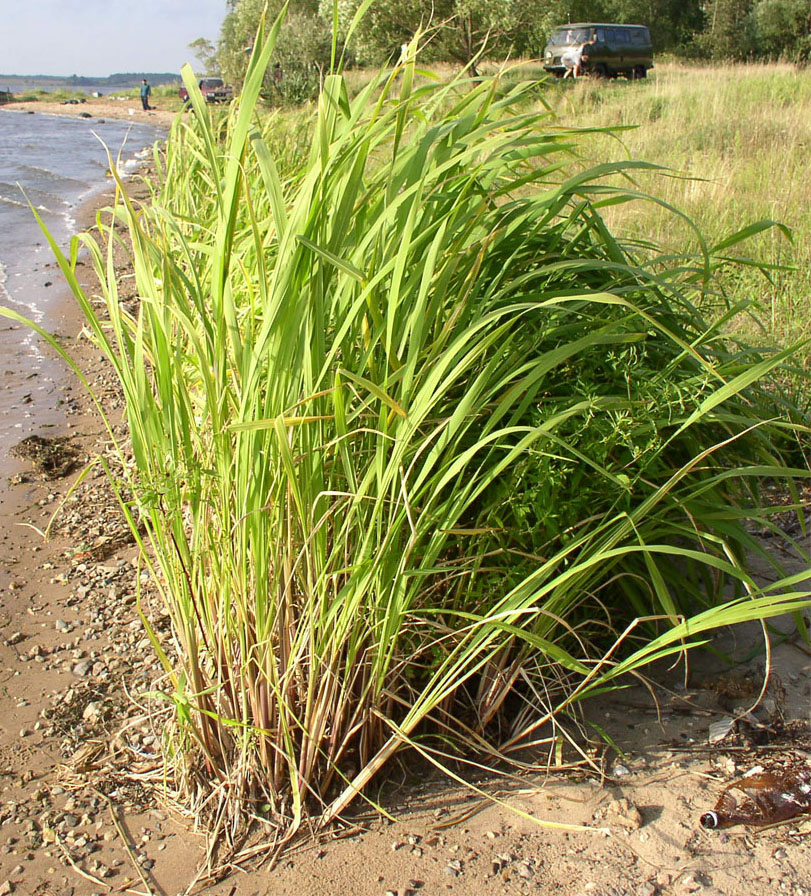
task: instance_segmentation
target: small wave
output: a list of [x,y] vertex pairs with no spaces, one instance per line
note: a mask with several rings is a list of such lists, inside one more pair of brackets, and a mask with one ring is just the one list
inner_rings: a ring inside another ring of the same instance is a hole
[[0,195],[0,202],[5,204],[22,208],[27,208],[28,204],[21,200],[16,200],[6,196]]
[[67,208],[70,204],[69,200],[63,195],[56,193],[52,190],[39,187],[34,184],[23,185],[0,182],[0,198],[10,204],[28,207],[29,202],[34,203],[36,207],[45,206],[49,212],[53,208]]
[[48,168],[40,166],[23,164],[18,164],[17,167],[23,172],[28,172],[44,178],[45,179],[56,181],[61,186],[73,187],[78,190],[84,190],[92,186],[89,182],[66,175],[60,174]]
[[[34,208],[39,212],[55,216],[65,216],[67,213],[68,204],[63,202],[63,208],[58,210],[52,208],[40,202],[41,203],[32,203]],[[29,209],[29,203],[24,200],[16,200],[6,196],[0,195],[0,203],[9,206],[25,209]]]
[[[3,266],[0,284],[0,301],[4,305],[20,314],[24,317],[37,323],[41,323],[44,318],[44,309],[40,308],[36,303],[25,300],[25,291],[18,291],[13,280],[9,280],[7,269]],[[29,348],[36,344],[36,335],[34,330],[4,318],[0,318],[6,325],[10,323],[12,328],[19,331],[14,343],[19,347]],[[21,277],[19,273],[14,277]]]
[[117,166],[117,172],[124,178],[129,177],[136,173],[141,167],[143,160],[136,157],[125,161]]

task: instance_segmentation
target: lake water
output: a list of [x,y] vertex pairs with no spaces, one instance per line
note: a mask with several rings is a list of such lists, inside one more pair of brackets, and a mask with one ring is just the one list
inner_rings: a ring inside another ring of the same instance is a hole
[[[64,303],[67,288],[40,227],[28,203],[34,207],[60,246],[66,248],[77,227],[75,217],[77,210],[110,185],[108,157],[102,141],[109,148],[123,174],[137,170],[141,156],[163,133],[152,126],[115,120],[83,119],[0,110],[0,304],[13,309],[51,332],[58,307]],[[0,316],[0,472],[5,471],[7,450],[30,434],[64,423],[64,367],[30,330]]]

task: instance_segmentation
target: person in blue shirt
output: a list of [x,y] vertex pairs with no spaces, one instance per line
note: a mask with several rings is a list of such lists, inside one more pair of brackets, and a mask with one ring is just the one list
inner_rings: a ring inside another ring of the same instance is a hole
[[144,110],[150,110],[149,99],[151,91],[151,88],[146,79],[143,79],[140,89],[140,93],[142,104]]

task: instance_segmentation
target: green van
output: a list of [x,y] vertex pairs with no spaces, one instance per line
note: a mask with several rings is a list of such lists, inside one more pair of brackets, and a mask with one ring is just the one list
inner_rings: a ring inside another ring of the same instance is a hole
[[646,26],[597,23],[578,23],[554,27],[544,52],[544,70],[560,77],[573,69],[580,68],[574,73],[591,73],[598,77],[615,77],[621,74],[631,78],[645,78],[649,69],[653,67],[653,53],[649,30]]

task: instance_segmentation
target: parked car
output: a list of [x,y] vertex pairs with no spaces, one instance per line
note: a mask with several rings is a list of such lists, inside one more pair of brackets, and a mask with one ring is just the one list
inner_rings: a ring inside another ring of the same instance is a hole
[[[211,103],[230,102],[233,98],[233,90],[231,86],[225,84],[221,78],[208,77],[199,79],[198,85],[207,103]],[[179,97],[185,103],[189,102],[188,92],[185,86],[181,86],[179,90]]]
[[649,30],[646,26],[597,23],[578,23],[554,27],[544,52],[544,70],[560,77],[579,63],[579,72],[592,74],[598,77],[615,77],[621,74],[631,78],[645,78],[649,69],[653,68],[653,53]]

